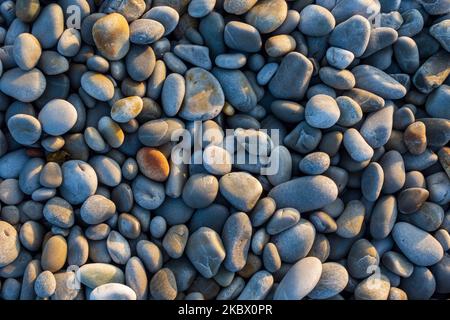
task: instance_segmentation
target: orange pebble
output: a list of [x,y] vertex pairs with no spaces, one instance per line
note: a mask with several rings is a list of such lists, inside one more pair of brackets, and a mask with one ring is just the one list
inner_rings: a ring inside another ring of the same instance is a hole
[[144,147],[139,150],[137,154],[136,158],[140,171],[147,177],[155,181],[163,182],[168,178],[170,169],[169,164],[164,154],[157,149],[148,147]]

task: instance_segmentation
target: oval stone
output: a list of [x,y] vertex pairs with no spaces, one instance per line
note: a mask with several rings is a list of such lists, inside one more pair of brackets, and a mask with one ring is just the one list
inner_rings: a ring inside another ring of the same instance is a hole
[[275,187],[269,192],[269,196],[274,199],[278,207],[292,207],[296,209],[300,212],[304,212],[319,209],[333,202],[337,197],[338,193],[338,189],[334,181],[327,177],[320,175],[314,176],[297,178],[281,184]]
[[186,82],[186,88],[184,100],[179,116],[187,120],[194,121],[199,120],[203,121],[215,118],[221,111],[225,102],[224,94],[219,82],[212,74],[205,70],[200,68],[193,68],[188,70],[185,76]]

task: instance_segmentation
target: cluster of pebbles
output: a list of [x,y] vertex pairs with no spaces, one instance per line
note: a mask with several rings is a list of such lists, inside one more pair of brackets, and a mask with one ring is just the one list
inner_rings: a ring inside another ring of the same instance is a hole
[[[0,297],[7,300],[24,299],[130,299],[220,299],[367,299],[371,300],[446,299],[450,293],[450,147],[450,0],[0,0]],[[200,134],[200,163],[175,162],[171,156],[179,143],[172,136],[181,129]],[[236,140],[256,137],[262,147],[255,153],[243,142],[244,155],[256,155],[256,163],[234,162],[235,153],[227,147]],[[263,168],[275,153],[279,163],[277,172],[265,172]],[[225,129],[234,129],[233,134],[224,136]]]

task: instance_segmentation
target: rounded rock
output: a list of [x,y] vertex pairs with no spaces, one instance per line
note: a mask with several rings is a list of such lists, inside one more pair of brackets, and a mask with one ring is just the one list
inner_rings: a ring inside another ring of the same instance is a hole
[[440,261],[444,254],[442,246],[435,238],[428,233],[406,222],[399,222],[395,224],[392,233],[393,239],[402,252],[410,261],[419,266],[430,266]]
[[18,234],[15,228],[8,223],[4,221],[0,221],[0,267],[4,267],[12,262],[18,257],[20,250],[20,243]]
[[41,46],[38,40],[32,34],[28,33],[22,33],[15,39],[13,51],[14,59],[16,63],[22,70],[27,71],[33,69],[37,64],[41,56],[42,51]]
[[319,283],[322,272],[322,264],[319,259],[312,257],[308,257],[299,261],[292,266],[280,282],[274,294],[274,300],[300,300],[307,296],[316,286]]
[[338,294],[344,290],[347,285],[349,280],[349,276],[347,271],[341,264],[333,262],[327,262],[322,265],[322,273],[319,281],[312,291],[307,295],[313,299],[327,299],[332,297]]
[[43,298],[47,298],[51,296],[55,292],[56,288],[56,280],[52,272],[48,271],[43,271],[45,272],[40,273],[38,277],[36,279],[34,284],[34,288],[36,293],[38,297]]
[[112,13],[98,19],[94,24],[92,28],[92,35],[96,46],[102,55],[109,60],[115,61],[123,58],[127,54],[130,47],[129,39],[130,33],[128,22],[121,14],[116,13]]
[[88,224],[96,225],[105,221],[112,217],[116,213],[116,208],[115,204],[111,200],[107,198],[102,195],[92,195],[86,199],[81,207],[80,211],[80,215],[83,221]]
[[139,168],[142,174],[151,179],[155,181],[163,182],[168,178],[170,169],[169,164],[164,154],[157,149],[148,147],[144,147],[137,152],[136,158]]
[[99,286],[92,290],[89,296],[89,300],[138,300],[135,291],[131,288],[125,285],[117,283],[108,283]]
[[43,270],[47,270],[54,273],[64,267],[67,257],[67,249],[68,249],[66,240],[60,235],[56,235],[48,239],[42,251],[41,264]]
[[0,79],[0,90],[4,93],[22,102],[32,102],[38,99],[43,94],[47,84],[46,79],[42,72],[35,68],[28,71],[24,71],[18,68],[14,68],[5,72]]
[[263,190],[259,181],[247,172],[232,172],[221,177],[219,184],[221,194],[237,209],[247,212],[251,210],[256,204]]
[[48,134],[55,136],[61,135],[69,131],[75,124],[77,120],[77,112],[74,106],[69,102],[65,100],[59,99],[55,99],[48,102],[41,110],[39,114],[38,118],[42,125],[43,130]]
[[326,95],[319,94],[311,98],[306,105],[305,110],[305,118],[307,123],[313,127],[323,129],[332,127],[339,119],[340,115],[340,111],[336,101],[332,98]]
[[71,204],[81,204],[90,196],[94,194],[97,188],[97,176],[93,168],[85,162],[80,160],[71,160],[64,163],[62,167],[63,182],[60,188],[61,196]]
[[308,36],[312,36],[317,37],[325,36],[333,30],[335,26],[335,20],[333,14],[325,8],[321,6],[317,5],[307,5],[300,13],[300,17],[299,30],[304,34]]
[[41,135],[42,131],[41,123],[35,117],[25,114],[16,114],[9,119],[7,125],[12,137],[19,143],[25,145],[31,145],[38,141]]
[[140,97],[136,96],[131,96],[115,101],[111,109],[111,118],[115,121],[121,123],[126,123],[133,119],[135,119],[143,109],[143,101]]
[[288,10],[288,6],[285,1],[281,0],[263,0],[257,2],[248,12],[245,17],[246,22],[256,28],[259,32],[263,34],[270,33],[274,31],[280,27],[287,18]]

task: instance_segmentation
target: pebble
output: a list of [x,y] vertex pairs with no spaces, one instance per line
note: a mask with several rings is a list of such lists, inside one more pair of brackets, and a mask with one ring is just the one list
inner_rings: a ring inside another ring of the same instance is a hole
[[41,265],[43,270],[47,270],[53,273],[63,268],[66,262],[67,256],[67,249],[68,249],[66,240],[62,236],[58,235],[54,235],[46,241],[43,247],[42,255],[41,260]]
[[172,271],[167,268],[163,268],[156,273],[152,278],[149,285],[150,291],[150,295],[157,300],[175,300],[177,293],[177,287],[175,277]]
[[223,241],[223,245],[225,249],[226,255],[223,264],[226,269],[232,272],[240,271],[245,265],[247,261],[247,256],[250,245],[250,241],[252,234],[252,226],[247,214],[243,212],[237,212],[237,213],[230,215],[224,224],[221,237]]
[[[279,67],[269,84],[269,89],[273,96],[280,99],[302,99],[308,87],[309,82],[313,72],[313,64],[303,55],[296,52],[291,52],[283,58]],[[287,83],[293,84],[289,86],[284,85]]]
[[202,276],[206,278],[210,278],[216,275],[222,262],[225,259],[226,255],[225,249],[219,234],[213,230],[207,227],[201,227],[189,237],[186,247],[186,252],[187,256],[193,265]]
[[[221,85],[225,98],[232,106],[240,111],[247,112],[254,108],[257,102],[257,98],[254,90],[249,80],[244,73],[239,70],[230,70],[218,68],[213,68],[212,73]],[[221,92],[213,81],[213,90],[210,89],[212,98],[213,96],[215,101],[213,105],[217,104],[221,105],[223,100]],[[192,98],[188,99],[192,101]]]
[[283,262],[292,263],[306,256],[313,246],[316,232],[314,226],[307,220],[301,218],[298,224],[280,233],[273,236],[271,240],[276,246],[281,259]]
[[115,204],[110,200],[102,195],[92,195],[87,198],[83,203],[80,210],[80,215],[84,222],[94,225],[101,223],[109,219],[115,214],[116,208]]
[[151,44],[162,38],[164,34],[165,30],[164,26],[159,22],[155,20],[149,19],[137,19],[131,23],[129,27],[130,29],[130,37],[129,39],[131,43],[142,45]]
[[[218,79],[212,74],[205,70],[200,68],[193,68],[188,70],[185,76],[186,78],[186,92],[184,96],[184,100],[179,114],[182,118],[193,121],[198,120],[207,120],[212,119],[220,113],[225,103],[225,97],[219,81],[226,81],[227,74],[224,74]],[[232,101],[237,102],[240,100],[237,93],[236,96],[236,100]],[[229,76],[241,76],[237,74],[233,75],[229,74]],[[244,108],[244,100],[242,100],[242,105]]]
[[115,121],[121,123],[126,123],[133,119],[135,119],[143,109],[143,101],[140,97],[136,96],[132,96],[124,98],[115,101],[111,109],[111,118]]
[[373,155],[374,155],[374,151],[370,145],[366,141],[359,131],[353,128],[345,130],[344,136],[343,143],[346,150],[352,159],[358,162],[366,161],[372,159]]
[[412,213],[417,211],[429,197],[429,191],[425,189],[421,188],[409,188],[404,190],[399,194],[398,199],[398,207],[400,212],[406,214]]
[[255,3],[247,13],[245,16],[245,21],[249,24],[256,28],[261,34],[265,34],[270,33],[278,29],[286,21],[288,13],[288,6],[285,1],[279,0],[262,0]]
[[32,28],[32,33],[39,41],[43,49],[47,49],[52,47],[56,45],[58,41],[64,30],[64,18],[63,11],[60,5],[54,3],[46,6],[41,10],[37,18],[34,22]]
[[41,110],[39,114],[38,118],[42,126],[43,131],[48,134],[55,136],[58,136],[64,134],[70,130],[75,124],[77,120],[77,112],[74,106],[69,102],[65,100],[59,99],[55,99],[48,102]]
[[307,296],[314,299],[327,299],[332,297],[338,294],[343,291],[346,287],[349,280],[349,276],[347,271],[341,264],[333,262],[330,262],[322,264],[322,272],[319,281],[312,291]]
[[74,212],[72,207],[67,201],[59,197],[55,197],[46,202],[43,209],[43,214],[46,220],[52,224],[58,227],[65,228],[69,228],[73,226],[75,219]]
[[436,88],[443,84],[449,73],[448,69],[449,63],[450,53],[443,51],[439,51],[433,55],[426,60],[419,68],[414,75],[412,79],[413,83],[419,91],[423,93],[428,94]]
[[87,263],[80,267],[79,272],[79,281],[83,284],[92,289],[108,283],[116,283],[123,284],[125,280],[125,276],[121,269],[117,267],[110,264],[100,263]]
[[215,176],[199,173],[190,176],[183,188],[182,197],[184,201],[189,207],[197,209],[207,207],[213,203],[217,196],[219,189],[219,182]]
[[[32,102],[38,99],[43,94],[47,84],[46,79],[42,72],[35,68],[28,71],[24,71],[18,68],[14,68],[4,72],[0,79],[0,89],[3,93],[23,102]],[[26,90],[22,89],[26,87]]]
[[408,278],[412,274],[414,269],[414,265],[407,260],[406,257],[401,254],[394,251],[390,251],[383,254],[381,262],[392,272],[404,278]]
[[22,201],[24,197],[24,193],[20,190],[19,181],[15,179],[5,179],[7,180],[3,180],[0,184],[0,199],[4,204],[9,205],[14,205],[18,204]]
[[163,246],[168,255],[172,258],[177,259],[183,255],[185,248],[189,235],[189,231],[185,225],[177,225],[171,227],[167,232],[164,237],[163,242]]
[[223,7],[226,12],[237,15],[241,15],[247,12],[248,11],[256,4],[257,0],[224,0]]
[[425,107],[428,114],[429,114],[433,117],[440,118],[444,118],[450,121],[450,114],[447,109],[443,107],[444,103],[449,99],[450,95],[450,86],[442,85],[434,91],[430,95],[427,99]]
[[359,234],[362,229],[365,216],[365,208],[362,202],[358,200],[352,200],[347,203],[344,210],[336,221],[337,225],[337,229],[336,234],[344,238],[353,238]]
[[101,135],[111,147],[116,148],[120,147],[123,144],[125,137],[124,133],[120,126],[108,116],[102,116],[98,122],[98,130]]
[[10,264],[12,262],[18,257],[20,250],[20,243],[18,234],[16,230],[13,226],[8,223],[4,221],[0,221],[0,245],[1,249],[0,260],[0,268]]
[[311,98],[306,105],[305,110],[305,118],[307,123],[312,127],[324,129],[332,127],[338,120],[340,116],[340,111],[338,106],[335,100],[327,95],[319,94]]
[[125,61],[127,71],[133,81],[143,81],[148,79],[153,72],[156,61],[155,54],[153,50],[150,46],[132,45],[129,51],[126,56]]
[[195,66],[199,67],[203,69],[210,70],[212,67],[212,63],[209,56],[209,51],[208,47],[204,46],[196,45],[180,44],[174,47],[173,51],[178,57],[187,62]]
[[383,170],[385,178],[383,183],[382,192],[387,194],[391,194],[396,192],[402,188],[405,182],[405,168],[403,159],[398,151],[392,150],[384,154],[379,163]]
[[392,235],[395,242],[402,252],[410,261],[419,266],[430,266],[440,261],[443,256],[443,249],[439,242],[430,234],[406,222],[397,222],[392,231]]
[[387,195],[389,196],[383,196],[378,199],[372,211],[370,223],[370,232],[373,238],[378,239],[385,239],[391,232],[394,226],[398,214],[397,209],[397,204],[396,200],[393,196]]
[[434,293],[436,289],[436,281],[432,273],[429,269],[425,267],[415,266],[414,270],[411,276],[407,278],[402,279],[400,287],[403,291],[404,290],[410,300],[428,300]]
[[81,34],[77,29],[73,28],[69,28],[64,31],[58,41],[57,47],[57,51],[62,55],[66,57],[74,57],[79,51],[81,47],[82,43]]
[[154,20],[162,24],[165,30],[163,36],[170,34],[176,27],[179,21],[179,15],[177,11],[171,7],[162,5],[162,6],[153,7],[142,16],[143,19],[149,19]]
[[379,264],[380,260],[379,254],[376,249],[372,244],[372,243],[365,239],[360,239],[353,243],[348,254],[347,263],[347,269],[351,277],[358,279],[363,279],[370,275],[370,274],[374,273]]
[[189,3],[188,9],[189,15],[195,18],[201,18],[206,16],[211,12],[213,11],[215,4],[215,0],[194,0]]
[[112,259],[116,264],[123,265],[127,263],[131,256],[131,250],[128,242],[119,232],[112,230],[109,234],[106,241],[107,249],[109,254]]
[[14,140],[23,145],[31,145],[38,141],[40,137],[42,132],[42,128],[41,124],[38,119],[30,115],[24,114],[16,114],[9,119],[7,124],[12,136]]
[[355,57],[354,56],[353,52],[337,47],[331,47],[327,50],[326,55],[326,57],[329,64],[334,67],[342,70],[343,69],[347,68],[353,61]]
[[108,186],[113,187],[117,186],[121,180],[121,171],[120,167],[117,162],[113,159],[105,156],[99,155],[100,156],[95,156],[90,159],[90,164],[96,173],[99,182]]
[[125,285],[118,283],[107,283],[97,287],[93,290],[91,292],[89,296],[89,300],[137,300],[136,292],[129,287]]
[[89,71],[84,73],[81,79],[81,85],[88,95],[98,100],[103,101],[107,101],[112,99],[114,95],[114,86],[112,81],[107,77],[99,73]]
[[14,42],[13,53],[15,63],[24,71],[28,71],[32,69],[37,65],[42,53],[41,45],[36,37],[29,33],[21,33]]
[[319,282],[322,274],[322,265],[319,259],[312,257],[308,257],[302,259],[293,265],[282,279],[275,291],[274,300],[301,300],[313,291],[313,290]]
[[353,75],[350,71],[346,70],[339,70],[334,68],[328,67],[322,67],[319,72],[320,79],[327,85],[335,89],[340,90],[348,90],[352,89],[355,85],[355,79]]
[[295,225],[300,221],[300,213],[296,210],[292,208],[285,208],[281,209],[276,210],[267,224],[266,228],[268,234],[273,235],[280,233],[285,230],[286,230]]
[[375,94],[385,99],[400,99],[405,96],[407,91],[406,88],[392,77],[381,70],[375,67],[367,65],[360,65],[352,69],[352,72],[356,80],[356,87],[362,89],[366,90]]
[[236,208],[245,212],[248,212],[254,208],[263,190],[259,181],[247,172],[233,172],[225,175],[219,180],[219,189],[221,194]]
[[56,280],[52,272],[48,271],[45,271],[39,274],[39,275],[36,279],[34,284],[34,288],[37,296],[41,298],[47,298],[51,296],[55,292],[56,288]]
[[318,5],[307,5],[300,13],[300,17],[299,30],[304,34],[308,36],[319,37],[325,36],[332,32],[336,23],[334,17],[330,11],[323,7]]
[[136,247],[136,251],[138,256],[142,261],[146,269],[152,273],[154,273],[160,269],[161,269],[163,263],[162,258],[163,260],[162,254],[159,248],[152,242],[146,240],[142,240],[137,243]]
[[268,272],[263,270],[264,271],[259,271],[254,274],[250,279],[244,288],[241,292],[237,299],[240,300],[264,300],[269,293],[272,288],[274,280],[272,275]]
[[290,52],[294,51],[296,44],[295,40],[293,37],[285,35],[277,35],[267,39],[265,43],[265,50],[268,55],[275,58],[283,56]]
[[410,153],[414,155],[419,155],[425,152],[427,146],[426,131],[426,127],[422,122],[418,121],[409,125],[406,129],[404,133],[403,138],[405,145]]
[[355,300],[387,300],[390,292],[390,281],[384,274],[379,275],[373,275],[365,279],[356,286],[355,291]]
[[169,173],[170,169],[169,164],[164,154],[157,149],[148,147],[144,147],[139,150],[136,156],[136,160],[139,167],[140,172],[152,180],[161,182],[167,180]]
[[[336,25],[336,26],[331,33],[328,41],[330,45],[336,47],[347,50],[353,53],[355,57],[359,57],[363,55],[368,45],[370,36],[370,24],[367,19],[360,15],[354,15],[348,19]],[[335,10],[333,8],[332,14]],[[336,15],[333,16],[336,18]]]
[[94,194],[97,188],[97,182],[98,184],[97,176],[93,168],[85,162],[80,160],[71,160],[64,163],[61,168],[63,177],[63,182],[60,188],[61,196],[71,204],[81,204],[90,196]]
[[122,59],[128,52],[130,48],[130,44],[129,40],[130,36],[130,29],[125,17],[117,13],[111,13],[100,18],[95,22],[92,28],[92,36],[96,46],[100,53],[106,58],[112,61],[116,61]]
[[297,178],[281,184],[273,188],[269,193],[269,197],[272,197],[275,201],[278,207],[292,207],[296,209],[300,212],[312,211],[323,207],[331,203],[336,199],[338,192],[336,184],[330,179],[321,175],[310,177],[305,177]]
[[40,12],[40,5],[39,0],[17,0],[15,6],[15,12],[17,17],[23,21],[28,23],[33,21],[36,19]]

